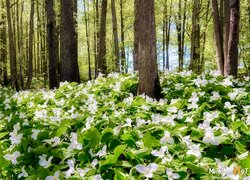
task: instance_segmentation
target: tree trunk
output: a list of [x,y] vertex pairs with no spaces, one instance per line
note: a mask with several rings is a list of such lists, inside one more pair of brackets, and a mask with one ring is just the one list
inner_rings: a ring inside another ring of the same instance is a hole
[[29,39],[29,54],[28,71],[28,78],[26,86],[29,90],[31,85],[33,73],[33,46],[34,30],[34,0],[31,0],[31,5],[30,18],[30,22]]
[[17,62],[16,55],[16,46],[13,35],[12,23],[11,22],[10,5],[10,0],[6,0],[7,19],[8,23],[8,28],[9,44],[10,62],[11,79],[11,83],[12,87],[15,87],[18,92],[19,88],[17,78],[17,67],[16,60]]
[[238,68],[238,50],[239,32],[240,13],[240,0],[230,0],[230,28],[228,46],[228,53],[227,57],[228,57],[225,62],[225,73],[224,71],[225,76],[231,75],[236,76],[237,76]]
[[197,73],[200,73],[199,65],[200,63],[200,24],[200,17],[199,17],[201,5],[200,4],[200,0],[195,0],[193,6],[192,22],[192,26],[191,43],[191,51],[190,64],[189,69],[192,70]]
[[[6,23],[6,17],[5,13],[2,13],[1,16],[2,22],[1,20],[0,27],[0,54],[1,60],[0,58],[0,63],[2,63],[2,65],[0,67],[0,80],[2,85],[7,86],[8,82],[7,71],[7,40]],[[4,8],[4,2],[2,0],[1,6],[3,10]]]
[[106,56],[106,26],[107,8],[107,0],[102,0],[101,18],[100,30],[99,41],[98,59],[98,72],[103,74],[107,74]]
[[226,60],[228,57],[227,58],[228,54],[228,44],[229,38],[230,22],[230,0],[224,0],[224,22],[223,20],[224,24],[223,22],[224,28],[224,39],[223,37],[224,43],[223,47],[224,49],[224,59]]
[[219,13],[218,7],[218,3],[217,0],[212,0],[212,12],[213,18],[214,30],[216,46],[217,62],[219,71],[223,76],[224,74],[224,60],[223,43],[223,38],[221,25]]
[[111,4],[112,16],[113,34],[114,42],[115,60],[115,69],[118,73],[120,70],[119,54],[118,34],[117,25],[117,18],[116,11],[115,0],[111,0]]
[[84,14],[85,24],[86,32],[86,36],[87,42],[86,40],[87,45],[88,61],[88,79],[90,80],[92,79],[91,74],[91,64],[90,49],[90,39],[89,30],[89,26],[88,21],[89,23],[89,19],[88,15],[89,16],[87,12],[86,6],[86,2],[87,1],[83,0],[84,8]]
[[166,24],[166,69],[169,69],[170,68],[169,63],[169,50],[170,38],[170,34],[171,28],[170,30],[171,26],[171,17],[173,4],[172,6],[172,0],[170,2],[170,10]]
[[[185,34],[185,30],[186,12],[186,1],[184,1],[184,6],[182,9],[182,0],[179,0],[178,7],[178,14],[176,22],[177,35],[178,47],[178,51],[179,67],[179,71],[181,71],[183,70],[184,62],[184,48]],[[182,12],[183,10],[183,14],[182,16]]]
[[121,66],[122,72],[126,73],[127,71],[126,57],[125,48],[125,39],[124,24],[123,10],[123,6],[124,2],[123,0],[120,0],[120,17],[121,25],[120,23],[121,29],[121,49],[120,47],[121,53],[120,52],[121,56],[121,59],[120,57],[121,62]]
[[138,45],[139,41],[139,24],[138,20],[139,22],[140,10],[139,11],[135,5],[134,8],[135,20],[134,23],[134,44],[133,57],[133,61],[134,71],[136,71],[140,68],[139,67],[138,52],[139,44]]
[[80,81],[78,64],[77,57],[77,39],[75,26],[74,13],[74,4],[73,0],[67,0],[69,1],[61,0],[60,0],[61,10],[61,16],[60,37],[60,48],[61,68],[61,81],[77,82],[79,83]]
[[99,24],[99,0],[95,0],[93,1],[94,5],[93,6],[95,14],[95,18],[94,25],[95,23],[94,32],[94,45],[95,61],[95,78],[97,78],[98,74],[98,59],[99,55],[98,57],[99,45],[99,29],[100,31]]
[[45,0],[45,6],[47,18],[47,40],[48,48],[49,66],[49,88],[52,89],[56,88],[58,87],[57,74],[57,65],[56,46],[56,36],[55,21],[54,2],[54,0]]
[[157,56],[156,47],[156,29],[155,25],[154,4],[154,0],[135,0],[135,4],[136,18],[135,20],[138,24],[138,28],[136,34],[139,36],[134,40],[140,42],[137,42],[138,46],[138,55],[137,59],[139,63],[139,94],[144,94],[149,96],[153,98],[160,99],[161,95],[161,90],[158,76],[158,72],[156,60]]

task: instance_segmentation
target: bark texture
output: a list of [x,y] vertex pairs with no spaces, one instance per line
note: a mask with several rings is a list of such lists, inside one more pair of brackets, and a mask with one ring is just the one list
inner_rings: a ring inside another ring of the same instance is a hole
[[77,34],[75,26],[74,14],[75,10],[74,0],[62,0],[60,1],[61,7],[61,16],[60,37],[60,47],[61,69],[61,81],[78,82],[79,84],[80,80],[79,71],[77,56]]
[[225,72],[224,72],[226,76],[230,75],[237,76],[238,68],[238,49],[239,35],[239,31],[240,13],[240,0],[231,0],[230,3],[230,27],[228,45],[228,53],[227,57],[228,57],[225,62]]
[[54,4],[54,0],[46,0],[45,3],[46,12],[47,18],[47,41],[48,47],[49,65],[49,85],[50,89],[54,89],[54,88],[58,87],[58,82],[57,67],[57,63],[56,46],[56,34],[55,23],[55,19]]
[[156,47],[156,30],[155,25],[154,4],[154,0],[135,0],[136,20],[138,24],[138,28],[136,33],[138,37],[134,40],[137,41],[138,47],[138,53],[137,58],[139,65],[139,94],[144,94],[149,96],[153,98],[159,99],[161,96],[161,90],[158,76],[158,72],[156,60],[157,56]]

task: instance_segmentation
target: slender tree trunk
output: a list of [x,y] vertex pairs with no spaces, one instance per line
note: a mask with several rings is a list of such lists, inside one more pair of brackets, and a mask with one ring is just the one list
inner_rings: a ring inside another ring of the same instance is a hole
[[95,5],[94,9],[95,13],[95,30],[94,34],[95,34],[94,38],[95,50],[95,78],[97,78],[98,74],[98,64],[99,54],[98,56],[99,50],[99,35],[100,31],[99,18],[99,0],[92,1],[96,4],[93,5]]
[[29,90],[31,85],[33,73],[33,46],[34,30],[34,0],[31,0],[31,5],[30,18],[30,22],[29,39],[29,54],[28,71],[28,78],[26,86]]
[[167,5],[168,1],[166,0],[165,0],[164,5],[164,12],[162,24],[162,34],[163,32],[162,39],[163,37],[162,44],[162,51],[163,49],[162,56],[163,59],[161,60],[163,61],[162,65],[162,69],[164,70],[166,65],[166,51],[165,53],[166,45],[166,36],[165,38],[166,34],[167,27],[166,25],[168,16],[167,12],[168,14],[167,9]]
[[224,60],[223,43],[223,38],[221,24],[219,15],[218,4],[217,0],[212,0],[212,13],[213,17],[214,31],[215,36],[216,46],[217,62],[219,71],[223,76],[224,74]]
[[117,21],[116,9],[115,0],[111,0],[111,4],[112,16],[113,34],[114,43],[115,59],[115,69],[118,73],[120,70],[119,54],[119,47],[118,36]]
[[209,17],[210,11],[210,1],[207,1],[207,5],[205,17],[205,22],[204,29],[202,33],[202,40],[201,55],[201,61],[199,69],[202,71],[200,72],[204,71],[205,61],[205,51],[206,43],[207,35],[207,31],[206,33],[208,25],[211,18]]
[[[0,45],[1,43],[0,50],[0,54],[1,60],[0,58],[0,63],[2,63],[2,65],[0,67],[0,79],[2,80],[2,84],[5,86],[7,86],[8,82],[7,71],[7,40],[6,19],[6,15],[7,14],[3,13],[1,15],[2,22],[0,24]],[[1,5],[1,6],[3,10],[5,6],[3,1],[2,0]]]
[[228,46],[228,53],[227,57],[225,64],[225,70],[224,74],[227,76],[230,75],[237,76],[238,70],[238,49],[239,35],[239,31],[240,13],[240,0],[230,0],[230,28]]
[[107,74],[106,56],[106,26],[107,8],[107,0],[102,0],[101,20],[100,31],[99,47],[98,54],[98,72],[103,74]]
[[125,39],[124,24],[123,10],[123,6],[124,2],[123,0],[120,0],[120,19],[121,23],[120,21],[121,25],[120,23],[121,29],[121,49],[120,47],[121,53],[120,51],[121,56],[120,61],[121,59],[121,66],[122,72],[125,72],[126,74],[127,70],[126,58],[125,45]]
[[78,82],[80,82],[79,71],[77,57],[77,32],[76,34],[74,15],[75,9],[73,0],[70,1],[60,0],[61,8],[61,16],[60,37],[60,46],[61,70],[61,81]]
[[[183,70],[184,60],[184,46],[185,34],[185,30],[186,12],[186,1],[184,1],[184,8],[182,8],[182,0],[179,0],[178,7],[178,14],[176,22],[177,36],[178,44],[178,48],[179,66],[179,71],[181,71]],[[182,13],[182,9],[183,11],[183,16]]]
[[200,16],[200,11],[199,11],[201,7],[200,0],[195,0],[193,6],[192,22],[192,26],[191,43],[191,51],[190,64],[189,69],[192,70],[197,73],[200,73],[199,64],[200,66],[200,57],[201,59],[200,52]]
[[153,98],[160,99],[161,95],[161,90],[158,76],[158,72],[156,60],[157,56],[156,47],[156,29],[155,25],[154,4],[154,0],[135,0],[136,20],[138,24],[138,33],[137,31],[138,38],[139,42],[137,42],[138,46],[138,53],[139,69],[139,94],[144,94],[149,96]]
[[16,61],[17,63],[16,54],[16,47],[15,41],[13,36],[13,32],[11,20],[10,5],[10,0],[6,0],[7,19],[8,23],[8,27],[9,45],[10,61],[11,79],[11,83],[12,87],[15,87],[18,92],[19,88],[17,78],[17,66]]
[[134,6],[135,21],[134,22],[134,43],[133,58],[134,67],[134,71],[136,71],[140,68],[139,67],[138,52],[139,44],[138,45],[139,41],[139,24],[138,20],[139,22],[140,11],[136,9],[138,7]]
[[88,15],[89,17],[86,7],[86,2],[87,1],[83,0],[84,8],[84,14],[85,24],[86,32],[86,36],[87,42],[86,40],[87,45],[88,61],[88,77],[90,81],[92,79],[91,74],[91,64],[90,49],[90,39],[89,30],[89,26],[88,21],[89,23],[89,19]]
[[38,77],[38,79],[41,73],[40,68],[41,59],[40,52],[41,52],[40,45],[40,38],[41,38],[40,36],[41,26],[40,22],[41,20],[39,8],[39,4],[38,2],[36,6],[37,16],[37,33],[36,31],[37,35],[36,33],[37,37],[37,44],[36,42],[37,48],[37,54],[36,52],[37,60],[37,67],[36,69]]
[[224,22],[223,20],[224,24],[224,39],[223,37],[224,43],[223,47],[224,49],[224,59],[226,60],[228,57],[227,58],[228,54],[228,44],[229,38],[230,22],[230,0],[224,0]]
[[167,69],[171,68],[169,66],[169,48],[170,40],[171,22],[172,6],[173,6],[172,4],[172,0],[170,2],[170,10],[166,24],[166,69]]
[[52,89],[58,87],[57,74],[57,65],[56,46],[56,36],[55,21],[54,2],[54,0],[46,0],[45,2],[45,6],[47,18],[47,40],[48,48],[49,66],[49,88]]

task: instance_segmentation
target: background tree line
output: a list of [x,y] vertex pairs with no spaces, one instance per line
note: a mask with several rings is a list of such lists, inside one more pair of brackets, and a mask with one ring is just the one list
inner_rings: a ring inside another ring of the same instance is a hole
[[[47,0],[43,1],[27,0],[1,0],[0,19],[0,81],[2,85],[10,85],[18,89],[28,89],[38,81],[43,83],[43,87],[49,84],[50,88],[57,87],[60,81],[78,82],[96,77],[101,73],[106,74],[114,71],[123,73],[144,68],[142,62],[140,42],[151,41],[155,46],[155,52],[150,52],[148,61],[152,61],[150,67],[157,59],[158,69],[175,69],[181,71],[188,68],[199,74],[207,68],[219,69],[222,75],[237,75],[238,66],[241,74],[249,75],[250,71],[250,1],[229,0],[199,0],[195,1],[187,0],[159,0],[155,1],[111,0]],[[140,18],[146,8],[153,10],[153,16],[148,23],[145,19],[146,15]],[[140,37],[149,29],[153,37]],[[138,3],[145,3],[145,5],[138,6]],[[144,48],[150,50],[153,46]],[[231,20],[236,20],[233,24]]]

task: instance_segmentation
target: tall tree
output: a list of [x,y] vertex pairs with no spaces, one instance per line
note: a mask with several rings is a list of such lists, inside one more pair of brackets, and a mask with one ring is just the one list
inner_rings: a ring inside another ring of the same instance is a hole
[[124,24],[124,12],[123,14],[124,8],[124,1],[122,0],[120,0],[120,18],[121,34],[121,43],[120,52],[121,50],[120,54],[121,56],[120,58],[121,62],[121,66],[122,72],[127,72],[126,58],[125,45],[125,39]]
[[[6,17],[5,12],[2,12],[1,17],[2,21],[0,23],[0,55],[1,59],[0,60],[0,82],[1,84],[6,86],[8,82],[7,71],[7,40],[6,23]],[[2,0],[1,5],[1,6],[3,10],[5,6],[3,1]]]
[[26,86],[29,90],[31,85],[33,73],[33,47],[34,31],[34,0],[31,0],[31,5],[30,18],[29,35],[29,54],[28,71],[28,78]]
[[119,47],[118,36],[117,21],[116,9],[115,0],[111,0],[111,4],[112,16],[113,34],[114,44],[115,60],[115,70],[119,72],[120,70],[119,54]]
[[183,2],[182,0],[179,0],[178,5],[178,14],[176,18],[176,26],[177,32],[178,50],[179,67],[179,71],[181,71],[183,70],[184,60],[184,49],[185,51],[184,43],[185,39],[186,19],[186,0],[185,0],[183,5],[182,1]]
[[97,68],[99,73],[107,74],[106,56],[106,28],[107,10],[107,0],[102,0],[101,17],[99,37],[98,57]]
[[89,26],[89,17],[88,12],[86,7],[87,5],[86,0],[83,0],[84,8],[84,14],[85,24],[86,32],[86,36],[87,42],[86,40],[87,46],[88,62],[88,75],[90,77],[88,77],[90,81],[92,79],[91,74],[91,63],[90,48],[90,36],[89,29],[90,31]]
[[95,79],[98,75],[98,59],[99,55],[98,57],[99,45],[99,0],[93,0],[93,4],[94,16],[94,47],[95,63]]
[[224,60],[223,43],[223,39],[221,23],[219,12],[218,4],[217,0],[212,0],[212,12],[213,16],[214,30],[216,45],[216,49],[217,59],[218,69],[221,74],[224,75]]
[[60,49],[61,69],[61,81],[78,82],[80,82],[80,78],[79,71],[77,56],[77,48],[76,33],[74,15],[74,1],[72,0],[64,1],[66,0],[60,0],[61,10],[61,15],[60,36]]
[[200,57],[201,59],[200,53],[201,55],[200,48],[200,17],[201,1],[199,0],[195,0],[197,1],[193,1],[193,6],[192,21],[192,25],[191,42],[191,49],[190,62],[189,69],[194,71],[194,72],[198,73],[199,71]]
[[139,36],[135,40],[138,45],[138,54],[137,59],[139,63],[139,94],[144,94],[149,96],[153,98],[159,99],[161,96],[161,90],[159,81],[157,65],[156,60],[157,56],[156,47],[156,28],[155,23],[154,4],[154,0],[135,0],[135,11],[136,17],[135,21],[137,21],[138,28],[136,34]]
[[[0,58],[1,56],[0,62],[1,66],[0,67],[0,82],[4,85],[6,86],[8,84],[7,69],[7,39],[6,20],[6,16],[5,12],[2,12],[1,17],[2,21],[0,23]],[[4,6],[4,1],[2,1],[1,4],[2,9],[4,9],[5,5]],[[1,81],[2,79],[2,83]]]
[[49,85],[50,89],[52,89],[58,87],[58,81],[57,68],[57,64],[56,47],[56,36],[55,21],[54,2],[54,0],[45,0],[45,6],[47,18],[47,40],[48,48],[49,66]]
[[16,44],[14,38],[12,24],[11,20],[10,5],[10,0],[6,0],[6,10],[7,14],[8,28],[9,46],[10,62],[11,81],[12,88],[13,87],[15,87],[18,92],[19,89],[17,73],[17,67],[16,50]]
[[226,76],[230,75],[237,76],[238,68],[238,50],[239,32],[240,13],[240,0],[230,0],[230,26],[228,42],[228,53],[226,57],[227,57],[225,61],[225,66],[224,73]]

